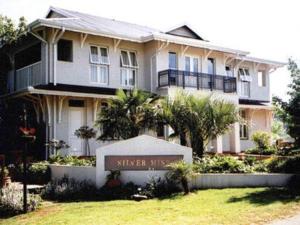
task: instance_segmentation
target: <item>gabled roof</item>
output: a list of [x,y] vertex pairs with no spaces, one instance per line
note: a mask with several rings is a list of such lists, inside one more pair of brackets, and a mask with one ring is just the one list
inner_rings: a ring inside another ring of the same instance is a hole
[[189,38],[196,39],[204,41],[204,39],[193,30],[189,25],[185,24],[184,25],[177,27],[166,32],[168,34]]

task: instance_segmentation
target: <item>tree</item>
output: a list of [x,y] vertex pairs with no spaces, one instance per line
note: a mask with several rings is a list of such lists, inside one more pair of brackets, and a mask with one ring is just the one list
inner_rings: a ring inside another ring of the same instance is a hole
[[96,136],[96,130],[87,126],[81,126],[79,129],[75,130],[75,136],[84,140],[85,142],[86,155],[89,156],[90,156],[90,150],[89,139],[97,137]]
[[20,38],[21,37],[27,34],[27,28],[26,21],[24,17],[20,17],[19,20],[18,25],[16,26],[11,19],[5,16],[0,15],[0,47],[1,47],[7,44],[10,45],[16,43]]
[[275,96],[274,98],[273,96],[273,103],[276,107],[277,108],[276,113],[277,116],[284,122],[287,127],[287,131],[289,135],[295,139],[295,144],[296,146],[300,146],[300,69],[299,69],[297,64],[291,59],[289,59],[288,68],[289,71],[292,79],[292,83],[288,85],[289,89],[288,94],[289,95],[289,99],[288,101],[284,101],[280,98]]
[[114,140],[127,139],[138,136],[144,129],[155,129],[157,125],[155,111],[156,113],[156,102],[159,98],[152,94],[139,90],[136,89],[125,92],[122,90],[118,90],[116,94],[116,98],[110,99],[108,102],[108,107],[102,109],[97,118],[96,124],[100,129],[102,134],[97,138],[100,140]]
[[[185,137],[188,136],[194,153],[201,157],[202,157],[206,146],[209,140],[211,140],[227,132],[230,128],[232,124],[238,121],[238,113],[234,104],[221,100],[214,99],[210,96],[206,97],[198,97],[186,94],[182,92],[183,93],[178,93],[174,100],[167,103],[163,104],[164,112],[168,112],[165,121],[173,129],[175,134],[181,135]],[[163,113],[161,117],[165,117]]]

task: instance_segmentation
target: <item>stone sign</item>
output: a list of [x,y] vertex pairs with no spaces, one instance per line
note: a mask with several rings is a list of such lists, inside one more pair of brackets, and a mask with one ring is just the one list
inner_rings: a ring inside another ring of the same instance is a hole
[[167,165],[174,162],[179,161],[183,159],[183,155],[133,155],[129,156],[115,155],[114,156],[110,155],[109,156],[105,156],[105,171],[114,170],[126,171],[127,170],[133,171],[140,170],[138,171],[153,170],[168,170]]

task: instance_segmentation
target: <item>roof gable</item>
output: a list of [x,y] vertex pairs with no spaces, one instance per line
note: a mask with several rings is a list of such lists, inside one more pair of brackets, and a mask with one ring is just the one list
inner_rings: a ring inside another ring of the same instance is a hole
[[183,25],[183,26],[178,27],[167,32],[165,33],[177,36],[181,36],[182,37],[196,39],[201,40],[205,40],[200,36],[188,26],[187,25]]

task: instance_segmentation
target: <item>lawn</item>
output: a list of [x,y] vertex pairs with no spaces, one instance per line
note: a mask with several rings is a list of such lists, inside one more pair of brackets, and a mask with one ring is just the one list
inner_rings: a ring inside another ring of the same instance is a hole
[[180,194],[175,195],[169,198],[161,199],[156,199],[139,202],[124,200],[99,202],[85,202],[57,203],[45,202],[41,208],[35,212],[0,220],[0,224],[12,225],[13,224],[83,224],[140,224],[144,225],[151,224],[157,225],[162,224],[244,224],[262,224],[276,218],[288,216],[300,211],[300,198],[290,195],[288,191],[280,189],[254,188],[246,188],[242,189],[235,189],[203,190],[196,191],[187,196]]

